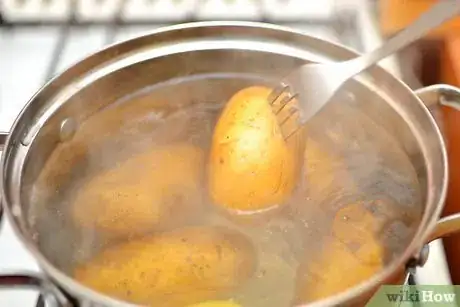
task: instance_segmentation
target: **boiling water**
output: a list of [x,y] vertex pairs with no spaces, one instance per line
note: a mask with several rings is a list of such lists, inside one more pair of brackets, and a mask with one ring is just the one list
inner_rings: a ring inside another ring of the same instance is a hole
[[[334,104],[316,120],[309,123],[306,150],[313,150],[308,144],[320,144],[325,151],[339,157],[342,163],[331,165],[321,157],[316,161],[312,158],[306,162],[295,193],[282,210],[259,216],[240,216],[219,210],[206,197],[200,214],[192,214],[177,224],[163,226],[162,231],[187,225],[221,225],[243,233],[255,245],[257,268],[252,277],[226,297],[235,299],[244,306],[259,307],[276,307],[291,306],[295,300],[299,266],[321,256],[321,248],[330,238],[332,221],[337,211],[347,204],[361,202],[382,226],[379,236],[380,242],[387,249],[384,262],[388,263],[401,252],[411,239],[421,215],[420,197],[414,172],[408,159],[390,136],[357,110],[353,109],[350,96],[342,95],[340,104]],[[190,143],[208,153],[214,127],[224,103],[239,89],[255,84],[261,84],[261,80],[250,77],[208,75],[189,79],[175,80],[142,90],[110,105],[82,123],[73,139],[58,146],[33,189],[29,222],[42,252],[54,265],[70,274],[78,263],[84,263],[100,250],[113,243],[93,229],[78,227],[71,217],[71,208],[74,204],[76,195],[90,178],[100,172],[114,167],[127,159],[148,149],[178,142]],[[328,179],[320,194],[310,191],[315,173]],[[69,169],[54,183],[52,173],[64,167]],[[375,201],[383,201],[383,205],[375,205]],[[83,144],[84,155],[78,147]]]

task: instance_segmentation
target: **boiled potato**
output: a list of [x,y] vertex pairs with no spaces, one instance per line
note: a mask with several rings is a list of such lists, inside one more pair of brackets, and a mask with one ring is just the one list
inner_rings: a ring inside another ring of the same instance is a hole
[[175,306],[180,307],[222,297],[244,283],[254,272],[256,263],[255,252],[251,242],[244,236],[237,232],[221,227],[188,227],[140,239],[109,248],[75,270],[75,278],[88,287],[114,297],[131,302],[151,306]]
[[[345,168],[345,163],[341,158],[325,148],[313,138],[308,138],[306,142],[304,156],[304,181],[310,197],[318,200],[326,198],[328,194],[332,190],[333,186],[339,172]],[[345,181],[350,181],[350,177],[342,179]]]
[[[296,303],[305,303],[323,299],[330,296],[338,294],[363,282],[372,277],[380,271],[384,266],[375,264],[372,265],[361,262],[345,244],[335,239],[322,250],[321,258],[316,261],[300,267],[298,278],[298,283]],[[368,251],[369,253],[381,257],[382,251],[377,243],[368,246],[374,249]],[[381,261],[382,258],[373,260],[375,262]]]
[[323,143],[315,137],[310,134],[305,136],[305,144],[302,159],[302,170],[300,183],[295,193],[295,196],[288,209],[292,215],[311,221],[311,217],[315,217],[314,222],[322,225],[328,222],[340,205],[344,198],[356,195],[360,192],[359,188],[350,172],[348,171],[346,161],[330,147]]
[[36,183],[40,189],[48,189],[54,192],[67,183],[71,174],[77,172],[91,157],[90,151],[108,142],[113,141],[112,137],[118,137],[120,134],[120,128],[127,129],[134,129],[145,131],[150,131],[154,128],[153,121],[140,120],[155,111],[158,106],[167,106],[168,104],[163,101],[157,101],[149,97],[143,99],[139,98],[104,109],[94,114],[90,114],[79,123],[75,134],[71,139],[57,144],[44,166]]
[[154,148],[123,161],[113,167],[90,178],[77,193],[72,209],[73,216],[76,224],[87,229],[95,229],[98,234],[123,237],[141,234],[161,226],[165,226],[183,216],[197,211],[202,202],[204,166],[204,154],[200,148],[185,144],[173,144]]
[[347,246],[353,246],[352,254],[364,264],[378,266],[382,265],[383,254],[382,245],[376,238],[380,233],[387,222],[388,217],[381,218],[373,214],[371,211],[367,210],[363,202],[358,202],[345,206],[338,211],[333,222],[332,228],[332,232],[335,239],[343,243]]
[[[350,204],[344,207],[337,212],[333,225],[333,233],[336,238],[349,245],[355,245],[360,244],[360,248],[355,251],[355,255],[363,261],[368,262],[379,257],[367,257],[374,249],[371,245],[377,240],[384,246],[394,254],[402,252],[412,239],[415,232],[419,224],[419,217],[416,213],[393,201],[387,198],[383,198],[370,201],[361,201]],[[366,245],[365,242],[370,242],[370,245]],[[361,254],[367,255],[361,258]]]
[[88,144],[84,141],[79,139],[71,142],[58,144],[42,168],[33,187],[34,199],[46,206],[52,202],[52,198],[56,196],[61,191],[65,190],[66,186],[72,183],[72,175],[76,174],[87,161],[88,159]]
[[322,250],[313,261],[309,259],[300,265],[297,278],[297,290],[296,303],[305,303],[325,298],[347,290],[367,280],[383,269],[385,256],[382,244],[373,234],[373,223],[377,222],[372,214],[368,213],[363,205],[354,203],[346,206],[336,214],[332,227],[332,238],[326,242]]
[[228,301],[208,301],[191,305],[187,306],[190,307],[240,307],[242,306],[230,300]]
[[[299,147],[299,139],[297,135],[285,141],[279,121],[268,102],[269,88],[253,86],[239,91],[228,102],[219,119],[213,135],[209,164],[209,186],[211,198],[214,203],[227,209],[245,212],[263,210],[286,203],[295,187],[297,179]],[[282,112],[288,112],[297,102],[293,101]],[[289,121],[289,125],[298,125],[293,119]]]
[[312,203],[318,205],[322,211],[330,211],[338,208],[333,208],[337,197],[341,198],[347,195],[357,195],[361,192],[360,187],[353,174],[348,168],[347,162],[344,158],[338,151],[339,147],[330,146],[313,137],[308,137],[305,144],[305,149],[303,159],[303,176],[302,180],[303,184],[303,193]]

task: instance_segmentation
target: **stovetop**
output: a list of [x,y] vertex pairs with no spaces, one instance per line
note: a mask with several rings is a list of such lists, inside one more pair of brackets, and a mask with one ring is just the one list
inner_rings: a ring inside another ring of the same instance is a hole
[[[161,26],[184,21],[216,19],[265,21],[294,27],[314,36],[344,44],[361,51],[372,49],[381,42],[375,23],[375,16],[371,1],[365,0],[328,0],[316,1],[292,0],[140,0],[0,0],[0,131],[8,131],[15,118],[28,100],[39,87],[52,77],[80,59],[108,44],[125,39]],[[4,219],[0,232],[0,272],[27,270],[40,271],[36,263],[13,233],[9,223]],[[417,272],[417,282],[421,284],[450,284],[441,242],[431,244],[431,256],[425,268]],[[37,305],[37,293],[33,291],[15,290],[0,290],[0,307],[31,307]],[[399,75],[399,67],[394,58],[381,62],[384,66],[395,74]]]

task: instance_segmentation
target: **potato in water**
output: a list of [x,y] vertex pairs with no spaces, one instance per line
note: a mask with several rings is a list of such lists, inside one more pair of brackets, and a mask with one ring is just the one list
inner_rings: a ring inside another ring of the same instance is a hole
[[240,233],[221,227],[188,227],[131,241],[105,250],[89,261],[76,269],[74,275],[76,279],[88,287],[114,297],[130,302],[150,306],[163,307],[181,307],[210,300],[221,299],[240,286],[253,274],[256,264],[255,252],[251,242]]
[[332,227],[333,237],[325,245],[314,261],[306,261],[300,266],[297,278],[297,290],[296,303],[306,303],[332,296],[355,286],[377,274],[384,267],[384,248],[372,232],[372,225],[377,222],[361,203],[356,203],[345,207],[337,213]]
[[169,105],[163,101],[157,101],[150,99],[139,99],[130,103],[124,103],[112,108],[108,108],[89,117],[81,123],[73,138],[64,142],[58,144],[45,164],[36,184],[37,186],[37,192],[46,197],[53,195],[70,181],[70,175],[86,164],[91,157],[89,151],[103,146],[107,143],[111,142],[115,136],[119,138],[121,133],[120,126],[125,130],[134,129],[137,131],[152,131],[153,121],[139,120],[153,113],[158,105]]
[[333,150],[326,148],[314,138],[307,138],[305,146],[304,157],[303,179],[308,197],[319,204],[330,196],[334,192],[342,190],[346,187],[356,188],[356,185],[353,181],[352,175],[346,168],[346,162],[338,155],[334,154]]
[[[214,203],[227,209],[246,212],[264,210],[275,206],[284,204],[289,198],[295,187],[299,166],[297,162],[299,152],[295,137],[291,143],[283,138],[282,132],[279,121],[269,104],[268,97],[271,90],[265,87],[254,86],[242,90],[236,93],[230,100],[223,111],[215,128],[211,148],[209,167],[209,186],[211,198]],[[286,113],[291,105],[285,108]]]
[[98,235],[114,237],[126,237],[141,234],[160,227],[165,227],[174,221],[190,213],[195,213],[202,203],[202,187],[204,171],[204,153],[200,148],[185,144],[174,144],[154,148],[125,160],[108,170],[95,175],[78,191],[72,210],[74,219],[77,224],[87,229],[95,229]]
[[241,307],[240,305],[230,300],[228,301],[208,301],[191,305],[187,306],[190,307]]

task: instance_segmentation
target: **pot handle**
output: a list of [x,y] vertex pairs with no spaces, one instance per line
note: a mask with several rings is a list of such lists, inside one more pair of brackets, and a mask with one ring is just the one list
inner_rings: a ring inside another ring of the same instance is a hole
[[27,289],[30,288],[34,288],[40,290],[47,307],[72,307],[74,306],[66,296],[55,286],[49,281],[45,278],[39,274],[34,272],[27,272],[24,271],[16,273],[0,273],[0,290],[3,288],[23,288]]
[[[442,122],[441,106],[449,107],[460,112],[460,88],[450,85],[440,84],[426,87],[416,91],[415,92],[432,113],[436,120],[440,122],[440,129],[443,130]],[[440,219],[433,230],[428,236],[426,240],[426,243],[445,237],[455,233],[460,232],[460,213],[455,213]]]

